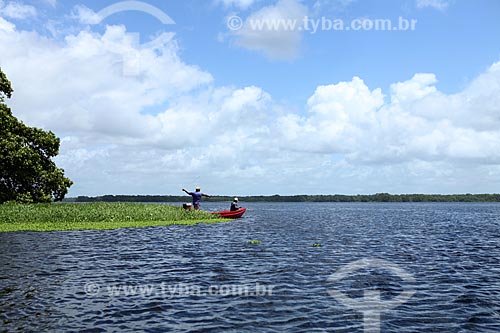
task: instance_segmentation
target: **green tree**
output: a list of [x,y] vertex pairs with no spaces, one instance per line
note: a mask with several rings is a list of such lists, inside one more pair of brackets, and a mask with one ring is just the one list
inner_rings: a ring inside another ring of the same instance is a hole
[[0,67],[0,204],[7,201],[30,202],[49,202],[53,200],[59,201],[63,199],[73,182],[64,176],[64,170],[57,167],[51,159],[59,154],[60,141],[53,132],[27,126],[17,119],[5,103],[5,98],[10,98],[13,92],[10,82]]

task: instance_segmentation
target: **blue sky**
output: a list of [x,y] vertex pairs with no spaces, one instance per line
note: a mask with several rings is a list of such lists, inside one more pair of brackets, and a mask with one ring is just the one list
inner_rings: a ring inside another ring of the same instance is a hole
[[[278,60],[235,46],[233,39],[226,43],[218,41],[218,35],[227,31],[225,18],[232,12],[244,18],[262,7],[273,5],[277,1],[255,1],[250,7],[243,9],[237,6],[224,6],[210,1],[189,0],[185,1],[148,1],[175,19],[176,26],[166,28],[154,18],[145,13],[135,12],[119,13],[106,19],[96,30],[102,29],[107,24],[123,24],[133,32],[140,32],[145,38],[162,30],[174,31],[180,44],[182,57],[188,63],[197,65],[211,73],[218,85],[260,86],[277,98],[303,104],[318,84],[324,84],[351,79],[355,75],[362,77],[369,86],[387,89],[394,82],[405,80],[418,72],[434,72],[439,79],[438,88],[445,92],[452,93],[460,90],[479,73],[500,57],[500,47],[493,42],[500,32],[499,12],[500,3],[494,0],[484,1],[449,1],[445,9],[437,9],[431,6],[418,9],[415,0],[398,0],[374,2],[366,1],[347,1],[343,6],[341,1],[322,1],[319,9],[311,9],[311,18],[343,19],[348,20],[360,17],[397,19],[401,17],[418,20],[416,30],[400,32],[360,31],[352,32],[319,31],[314,34],[305,33],[297,56],[292,59]],[[82,4],[97,11],[117,1],[89,1]],[[55,11],[61,16],[83,2],[69,1]],[[313,8],[316,1],[303,1],[305,5]],[[287,77],[297,77],[292,82]]]
[[[144,2],[29,0],[0,2],[0,65],[14,84],[15,96],[9,103],[15,115],[30,125],[53,130],[63,140],[57,162],[75,182],[69,195],[128,194],[177,194],[181,187],[203,186],[206,192],[220,194],[389,193],[431,193],[496,192],[500,183],[500,131],[500,68],[500,2],[493,0],[393,0],[379,1],[347,0],[225,0],[149,1]],[[347,27],[355,20],[416,20],[414,31],[306,31],[302,28],[252,29],[252,21],[295,20],[300,25],[304,17],[313,20],[341,20]],[[163,25],[155,16],[139,8],[153,8],[175,20],[175,25]],[[102,18],[101,10],[119,4],[128,9]],[[241,30],[228,29],[228,18],[236,16],[241,19]]]

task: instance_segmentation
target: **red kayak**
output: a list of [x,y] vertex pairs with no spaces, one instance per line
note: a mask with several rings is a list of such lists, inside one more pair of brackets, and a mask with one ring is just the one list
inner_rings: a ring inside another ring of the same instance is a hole
[[216,214],[223,218],[238,218],[242,217],[246,210],[246,208],[239,208],[239,209],[234,211],[226,210],[218,212],[213,212],[210,214]]

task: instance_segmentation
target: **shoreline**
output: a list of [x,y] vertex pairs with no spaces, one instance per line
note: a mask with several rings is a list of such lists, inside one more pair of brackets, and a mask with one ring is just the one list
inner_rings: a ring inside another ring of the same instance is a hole
[[[243,202],[500,202],[500,194],[495,193],[455,194],[401,194],[378,193],[374,194],[367,194],[345,195],[341,194],[295,195],[235,195]],[[64,199],[64,202],[125,202],[176,203],[187,202],[192,199],[186,196],[168,195],[103,195],[94,197],[86,196],[71,197]],[[231,202],[234,196],[219,195],[215,195],[210,198],[204,199],[204,202]]]

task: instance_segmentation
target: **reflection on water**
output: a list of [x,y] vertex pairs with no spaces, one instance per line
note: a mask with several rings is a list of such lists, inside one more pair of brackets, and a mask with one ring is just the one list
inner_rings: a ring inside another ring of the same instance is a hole
[[[336,288],[353,298],[362,297],[365,290],[379,290],[382,300],[390,300],[409,287],[417,291],[410,300],[394,309],[382,313],[380,329],[384,332],[500,332],[500,204],[494,204],[273,203],[245,204],[249,209],[243,219],[215,225],[178,226],[104,231],[79,231],[40,233],[30,232],[0,234],[0,330],[46,331],[119,330],[177,331],[290,332],[317,331],[362,332],[363,315],[345,307],[327,293],[329,289]],[[340,281],[326,281],[332,274],[349,263],[364,258],[381,258],[399,266],[415,277],[415,284],[407,286],[395,275],[382,269],[359,270]],[[227,207],[223,204],[207,203],[203,207],[212,211]],[[232,291],[234,286],[248,289]],[[249,240],[261,240],[253,245]]]

